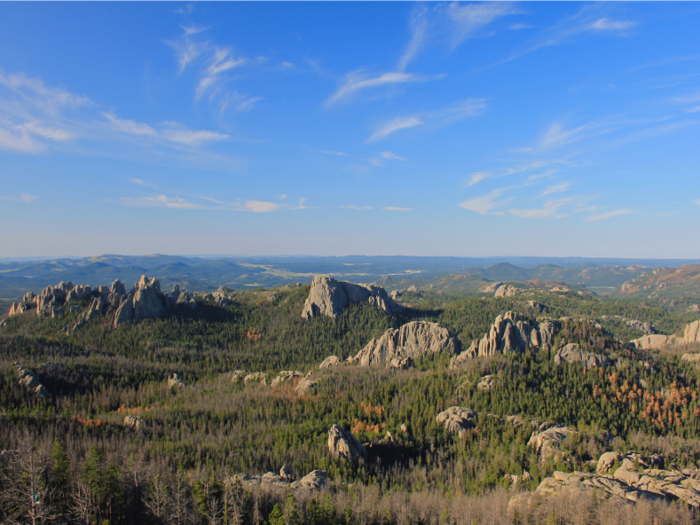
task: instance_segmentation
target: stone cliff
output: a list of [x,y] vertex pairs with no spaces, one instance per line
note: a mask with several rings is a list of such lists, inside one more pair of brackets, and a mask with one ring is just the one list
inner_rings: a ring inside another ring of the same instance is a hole
[[356,284],[344,281],[339,281],[328,275],[317,275],[312,281],[310,291],[302,312],[302,318],[309,319],[321,315],[337,319],[345,308],[352,303],[368,302],[378,308],[391,314],[400,312],[401,308],[386,292],[383,288],[375,285],[361,284]]

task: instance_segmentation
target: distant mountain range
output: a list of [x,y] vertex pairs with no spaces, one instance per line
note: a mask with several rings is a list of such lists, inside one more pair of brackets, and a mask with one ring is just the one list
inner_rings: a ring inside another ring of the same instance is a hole
[[32,260],[0,260],[0,301],[18,300],[27,290],[38,292],[45,287],[63,281],[95,286],[119,279],[129,286],[143,275],[157,276],[166,291],[176,283],[182,288],[194,291],[212,290],[222,285],[234,289],[281,286],[293,282],[309,282],[314,274],[322,273],[357,282],[381,282],[390,290],[415,284],[420,288],[430,287],[448,290],[476,290],[489,281],[507,281],[511,282],[541,280],[584,285],[589,288],[615,292],[624,283],[639,277],[659,267],[665,267],[669,273],[681,265],[700,261],[524,257],[478,258],[438,257],[378,256],[315,257],[309,256],[265,257],[191,257],[163,255],[128,256],[109,254],[78,259]]

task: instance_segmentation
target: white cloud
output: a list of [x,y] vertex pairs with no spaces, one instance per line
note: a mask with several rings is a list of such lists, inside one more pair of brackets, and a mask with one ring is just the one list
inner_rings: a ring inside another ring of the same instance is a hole
[[366,142],[373,142],[385,138],[394,132],[424,124],[424,123],[419,117],[396,117],[379,127],[371,137]]
[[695,201],[695,203],[696,205],[700,205],[700,199],[699,199]]
[[340,206],[341,208],[348,209],[363,211],[366,210],[372,210],[373,208],[369,206],[362,206],[349,205],[345,206]]
[[34,195],[21,193],[17,195],[4,195],[0,196],[1,200],[18,202],[29,203],[33,202],[38,199],[38,196]]
[[[212,197],[190,195],[186,197],[170,196],[161,193],[156,195],[122,198],[118,200],[122,205],[134,207],[155,207],[188,210],[219,210],[238,211],[259,213],[272,212],[280,210],[297,210],[308,209],[305,205],[305,198],[301,198],[296,206],[289,204],[255,200],[241,200],[231,203],[221,201]],[[133,183],[156,187],[144,183],[138,179],[131,179]],[[198,201],[205,201],[208,203],[196,202]]]
[[349,154],[342,152],[337,151],[319,150],[320,153],[337,156],[349,156]]
[[246,62],[244,58],[233,58],[232,54],[230,49],[214,47],[207,67],[200,81],[195,93],[196,98],[201,97],[206,91],[214,88],[221,79],[221,74]]
[[564,18],[552,26],[543,30],[526,45],[520,49],[513,52],[509,58],[504,61],[509,61],[545,47],[554,46],[587,33],[606,33],[621,36],[627,35],[628,30],[635,26],[637,22],[626,20],[615,20],[608,17],[608,12],[611,8],[606,4],[600,3],[587,4],[575,14]]
[[507,187],[494,190],[488,194],[470,199],[459,203],[459,207],[482,214],[496,214],[503,215],[503,212],[495,212],[494,210],[503,206],[511,199],[509,198],[495,200],[511,188]]
[[477,115],[487,107],[486,99],[479,99],[469,98],[454,105],[437,111],[429,112],[424,112],[414,116],[396,117],[380,126],[373,135],[366,139],[368,143],[382,139],[399,130],[429,123],[434,128],[440,127],[465,118]]
[[436,42],[446,42],[451,49],[456,48],[467,39],[473,36],[481,29],[501,17],[518,12],[507,2],[490,2],[466,4],[453,2],[448,4],[437,4],[429,8],[422,5],[415,8],[411,16],[410,23],[411,37],[397,65],[398,71],[404,71],[409,63],[416,57],[422,48]]
[[388,206],[390,207],[384,207],[384,210],[391,211],[413,211],[413,209],[412,208],[398,207],[394,207]]
[[556,184],[548,186],[543,192],[540,196],[545,196],[550,194],[563,192],[568,190],[571,186],[571,182],[563,181],[563,182]]
[[143,137],[150,137],[156,140],[195,147],[207,142],[221,141],[229,138],[228,135],[221,134],[213,131],[199,130],[187,130],[182,125],[173,122],[165,123],[168,127],[157,130],[147,124],[120,118],[112,113],[106,113],[102,114],[109,120],[113,129],[124,134]]
[[542,208],[536,209],[509,209],[508,212],[513,215],[518,217],[532,219],[548,218],[550,217],[561,218],[567,215],[559,212],[559,208],[571,202],[571,198],[564,199],[556,200],[545,202]]
[[408,159],[399,156],[390,151],[383,151],[385,152],[380,152],[379,155],[383,158],[391,160],[395,160],[404,161]]
[[279,205],[271,202],[249,200],[245,201],[245,205],[248,210],[254,212],[270,212],[275,211],[279,209]]
[[191,202],[185,199],[177,197],[170,197],[163,194],[149,197],[121,198],[120,202],[124,205],[136,207],[158,207],[180,209],[206,209],[208,206]]
[[221,103],[221,111],[222,113],[229,109],[241,112],[246,111],[250,111],[256,107],[257,107],[259,101],[264,99],[261,97],[251,97],[241,94],[236,91],[231,91],[223,95]]
[[359,70],[346,74],[344,83],[339,88],[332,96],[327,99],[326,106],[329,106],[344,99],[346,99],[365,89],[384,85],[408,83],[413,82],[420,82],[428,79],[407,73],[397,72],[384,73],[376,77],[368,77],[363,70]]
[[623,31],[633,27],[638,24],[633,21],[617,21],[604,17],[595,21],[591,26],[592,29],[602,31]]
[[619,209],[617,210],[611,211],[591,216],[590,216],[584,220],[588,222],[602,220],[624,215],[630,214],[635,211],[631,209]]
[[470,187],[485,179],[492,178],[493,174],[489,172],[476,172],[471,174],[471,176],[465,185],[465,187]]

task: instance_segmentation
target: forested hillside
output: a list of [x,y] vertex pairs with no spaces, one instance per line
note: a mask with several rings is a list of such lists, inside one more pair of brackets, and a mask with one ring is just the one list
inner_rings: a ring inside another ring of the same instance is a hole
[[[301,317],[311,287],[290,286],[202,295],[157,317],[134,320],[117,327],[108,313],[88,318],[89,300],[70,301],[52,318],[32,310],[5,318],[0,326],[0,469],[1,519],[8,523],[253,523],[257,524],[542,523],[620,523],[623,512],[643,523],[686,523],[696,517],[696,496],[644,488],[638,502],[604,493],[580,496],[556,489],[546,498],[538,486],[567,472],[600,475],[599,459],[605,452],[618,452],[621,458],[608,472],[621,468],[623,455],[635,452],[634,469],[658,467],[693,478],[700,456],[700,371],[692,357],[699,344],[645,351],[627,342],[645,334],[646,324],[661,334],[680,333],[700,316],[687,299],[615,300],[588,295],[536,291],[525,297],[481,298],[462,293],[403,292],[394,296],[402,309],[391,315],[371,302],[349,302],[337,319],[319,314],[307,320]],[[351,360],[372,340],[415,320],[438,324],[455,336],[463,350],[493,330],[507,312],[523,326],[558,326],[548,345],[531,339],[455,365],[449,350],[423,352],[398,365],[361,366]],[[329,431],[335,424],[355,438],[363,454],[342,454],[329,447]],[[537,505],[519,506],[508,502],[517,494],[537,494]],[[463,419],[441,414],[451,407],[463,407]],[[337,366],[318,367],[329,355],[338,357]],[[569,361],[560,350],[566,346],[578,357]]]

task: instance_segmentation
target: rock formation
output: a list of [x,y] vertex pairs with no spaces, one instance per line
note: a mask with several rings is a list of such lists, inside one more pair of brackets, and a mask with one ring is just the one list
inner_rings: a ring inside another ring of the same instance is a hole
[[498,287],[494,294],[494,297],[508,297],[516,295],[521,292],[518,288],[508,285],[505,285]]
[[573,343],[569,343],[559,349],[554,357],[555,366],[561,366],[563,362],[574,363],[579,363],[588,369],[596,367],[605,367],[610,366],[611,362],[607,356],[585,351],[581,349],[580,345]]
[[269,472],[261,476],[237,475],[232,477],[231,480],[241,485],[246,490],[255,491],[262,489],[277,491],[283,496],[291,489],[296,490],[314,491],[321,489],[327,485],[328,481],[328,477],[326,471],[322,470],[315,470],[311,472],[298,481],[292,482],[290,476],[291,472],[286,466],[281,469],[280,474]]
[[555,336],[561,329],[561,324],[558,320],[546,319],[539,322],[535,321],[524,321],[519,319],[516,313],[508,311],[503,316],[499,315],[494,322],[489,332],[480,340],[474,340],[468,349],[452,359],[450,367],[454,368],[473,358],[490,356],[500,353],[523,352],[530,346],[540,349],[550,349]]
[[334,458],[344,458],[353,461],[367,458],[367,451],[363,445],[348,431],[336,424],[331,427],[328,433],[328,447],[329,451]]
[[183,381],[179,378],[177,373],[173,373],[168,379],[167,384],[168,382],[168,387],[175,388],[182,388],[186,386]]
[[302,395],[311,394],[315,388],[317,384],[316,380],[311,379],[311,372],[304,378],[298,382],[294,389],[294,393],[298,395]]
[[342,365],[342,361],[336,356],[329,356],[323,360],[319,366],[319,369],[329,368]]
[[127,415],[124,419],[124,425],[135,430],[139,430],[146,427],[145,421],[141,418],[131,415]]
[[299,481],[297,486],[291,488],[297,488],[309,490],[318,490],[324,487],[328,482],[328,476],[326,471],[318,469],[311,472],[305,476]]
[[373,339],[351,360],[362,366],[368,366],[382,364],[390,364],[393,359],[415,358],[428,353],[434,353],[446,350],[453,354],[458,354],[461,348],[459,341],[449,330],[437,324],[423,321],[413,321],[403,325],[398,329],[390,329],[385,332],[380,339]]
[[7,317],[11,317],[25,313],[30,310],[30,305],[24,302],[17,303],[12,303]]
[[401,308],[388,295],[384,289],[376,285],[356,284],[345,281],[339,281],[328,275],[317,275],[312,281],[310,291],[302,312],[302,318],[307,319],[322,315],[336,319],[349,304],[362,302],[366,301],[378,308],[392,314],[400,312]]
[[436,420],[439,423],[444,424],[445,428],[450,432],[458,433],[472,428],[476,425],[475,421],[477,416],[477,413],[470,409],[456,406],[453,406],[441,412],[437,415]]
[[486,391],[490,390],[495,385],[496,381],[496,377],[493,375],[486,375],[479,379],[476,385],[477,389]]
[[244,385],[248,385],[249,382],[258,382],[263,385],[267,386],[267,374],[262,372],[257,372],[248,374],[244,378]]
[[528,446],[532,446],[542,462],[546,461],[550,457],[558,455],[559,445],[571,434],[577,432],[567,427],[555,426],[542,431],[533,433],[528,442]]
[[274,388],[283,384],[289,381],[297,382],[304,378],[304,376],[301,372],[295,371],[281,371],[272,381],[270,386]]
[[700,343],[700,320],[688,324],[685,328],[683,337],[672,335],[655,334],[651,335],[647,335],[631,341],[629,342],[640,349],[647,350],[656,350],[661,349],[667,346],[676,346],[686,344]]
[[15,363],[17,377],[19,378],[19,384],[22,385],[35,395],[37,398],[42,399],[48,398],[52,395],[49,392],[39,380],[34,372],[26,369],[19,363]]
[[545,478],[534,492],[525,492],[514,497],[509,504],[510,510],[517,510],[522,505],[530,505],[534,502],[533,497],[544,497],[565,494],[594,496],[602,500],[615,500],[622,502],[655,501],[653,500],[670,501],[679,500],[695,509],[700,509],[700,470],[694,469],[676,470],[670,471],[657,468],[648,468],[638,471],[632,461],[625,459],[620,467],[612,474],[578,472],[568,473],[554,471],[553,477]]

